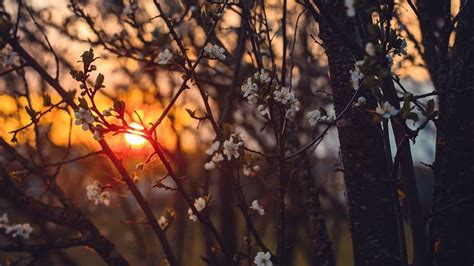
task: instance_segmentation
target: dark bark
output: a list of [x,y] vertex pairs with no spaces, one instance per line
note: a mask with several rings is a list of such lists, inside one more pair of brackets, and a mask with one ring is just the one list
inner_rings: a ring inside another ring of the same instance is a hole
[[[220,192],[218,196],[219,202],[221,203],[219,211],[219,216],[221,224],[220,227],[220,231],[223,240],[227,247],[231,252],[235,252],[236,248],[236,216],[234,210],[235,201],[233,192],[234,188],[232,182],[235,177],[232,173],[225,173],[225,170],[223,170],[218,181],[218,188]],[[223,169],[233,169],[234,165],[228,164],[228,166]]]
[[[472,51],[474,46],[474,3],[470,1],[462,1],[461,13],[456,17],[458,21],[456,31],[454,47],[448,48],[449,35],[454,25],[451,17],[449,1],[448,2],[419,0],[417,4],[424,49],[424,58],[438,94],[440,112],[437,127],[436,159],[434,165],[434,178],[432,216],[430,222],[430,251],[435,265],[472,265],[474,261],[474,206],[473,201],[474,177],[474,116],[471,110],[474,99],[473,81],[474,69],[474,56]],[[429,21],[439,21],[444,19],[444,26],[440,27],[435,23],[429,24]],[[436,38],[435,33],[440,37]]]
[[[398,173],[398,165],[395,170],[390,166],[390,179],[395,179],[400,180],[407,199],[407,213],[410,223],[413,242],[414,264],[419,266],[424,265],[428,265],[427,246],[427,238],[424,227],[425,225],[425,217],[420,202],[413,161],[410,144],[405,135],[407,134],[405,122],[398,117],[391,118],[391,121],[396,147],[394,151],[397,153],[400,175],[391,173]],[[400,110],[400,103],[392,76],[391,68],[385,58],[382,58],[383,65],[386,75],[380,75],[382,82],[381,88],[385,99],[398,110]],[[397,181],[393,181],[393,194],[394,208],[398,216],[399,242],[401,247],[400,255],[406,266],[406,245],[404,225],[402,215],[399,209],[400,203],[398,197],[398,190]],[[366,10],[359,10],[358,17],[362,22],[358,24],[358,28],[364,43],[373,42],[372,37],[368,34],[369,30],[366,25],[373,25],[372,20],[371,13]],[[382,40],[386,39],[387,27],[392,26],[392,16],[388,14],[392,14],[394,5],[392,0],[390,10],[384,20],[385,24],[380,26],[384,28],[384,32]],[[388,129],[384,127],[386,133],[386,149],[387,159],[391,163],[392,157],[389,138]]]
[[[236,219],[236,215],[234,211],[235,201],[235,194],[230,192],[235,191],[234,183],[236,179],[235,171],[236,165],[229,164],[220,171],[220,178],[217,180],[219,188],[218,198],[222,205],[220,207],[219,213],[221,225],[221,233],[226,244],[229,250],[235,253],[236,247],[236,234],[237,230]],[[239,85],[242,67],[242,59],[245,52],[245,45],[247,41],[249,28],[247,14],[249,8],[244,0],[241,4],[243,11],[241,16],[240,29],[238,40],[238,45],[235,51],[236,56],[234,64],[235,66],[235,70],[229,92],[225,92],[225,95],[218,95],[224,99],[226,103],[225,105],[223,100],[220,105],[222,109],[220,111],[221,116],[219,123],[221,129],[223,123],[230,123],[233,121],[232,112],[235,108],[235,100],[238,99],[237,95],[239,91]],[[219,138],[219,131],[215,133]],[[223,142],[222,138],[220,141]]]
[[433,195],[432,239],[433,251],[435,265],[473,265],[474,261],[474,129],[474,113],[472,109],[474,101],[474,2],[469,0],[463,8],[463,13],[459,18],[456,33],[456,37],[450,60],[444,63],[450,67],[446,86],[439,87],[439,113],[436,158],[434,168],[435,181]]
[[[299,222],[305,224],[308,231],[310,240],[312,245],[309,246],[311,256],[310,261],[311,265],[328,266],[334,266],[335,262],[332,241],[330,240],[325,218],[322,209],[320,199],[320,194],[316,186],[315,178],[310,170],[312,169],[310,161],[311,156],[308,157],[302,166],[298,160],[297,163],[302,168],[298,175],[298,179],[296,183],[300,186],[297,190],[300,194],[292,197],[298,197],[298,203],[301,202],[305,210],[303,210],[307,217],[304,222]],[[314,65],[306,62],[312,62],[308,59],[312,58],[308,49],[308,33],[302,30],[301,37],[302,55],[291,55],[297,58],[302,58],[306,59],[300,64],[296,63],[302,71],[310,71],[314,69]],[[315,98],[311,90],[311,77],[308,75],[304,75],[296,90],[301,92],[301,98],[312,98],[314,103],[321,99]],[[290,124],[291,130],[289,133],[289,141],[293,148],[301,147],[301,143],[299,137],[301,133],[301,129],[296,127],[296,125]],[[308,14],[301,25],[312,20],[311,16]],[[309,105],[302,108],[305,109],[309,108]],[[312,132],[314,133],[319,134],[321,132]],[[292,235],[297,235],[295,231]]]
[[310,168],[307,164],[300,175],[300,181],[304,204],[309,219],[310,237],[316,254],[314,255],[315,265],[326,266],[335,266],[335,260],[332,248],[332,243],[329,237],[319,197],[313,177],[310,172]]
[[[390,184],[384,181],[389,178],[388,167],[384,149],[383,137],[379,125],[375,125],[362,113],[350,109],[344,117],[338,128],[342,159],[344,169],[351,230],[352,235],[355,265],[399,265],[399,247],[398,243],[396,219],[393,208],[393,204],[390,199]],[[320,37],[323,41],[328,58],[336,115],[341,113],[350,100],[354,92],[350,77],[350,71],[354,65],[354,60],[352,55],[345,47],[340,37],[342,32],[351,33],[355,30],[353,24],[345,14],[345,8],[342,1],[326,1],[327,12],[331,14],[332,20],[339,25],[341,31],[335,32],[323,16],[320,21]]]
[[437,22],[443,19],[443,0],[417,0],[416,3],[418,10],[419,21],[422,38],[423,52],[421,56],[425,62],[428,70],[430,73],[435,88],[439,88],[441,85],[442,74],[438,71],[443,67],[441,63],[440,52],[440,43],[436,36],[441,34],[441,30]]

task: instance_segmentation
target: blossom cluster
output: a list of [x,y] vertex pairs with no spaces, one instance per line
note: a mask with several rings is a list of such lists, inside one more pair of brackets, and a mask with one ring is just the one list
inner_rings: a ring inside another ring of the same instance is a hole
[[285,118],[289,119],[293,119],[296,115],[296,111],[298,111],[298,101],[294,94],[295,93],[288,88],[286,87],[277,87],[277,88],[274,92],[274,100],[279,103],[283,104],[286,108]]
[[92,182],[94,183],[89,184],[86,188],[87,192],[87,196],[90,201],[93,201],[96,206],[100,203],[102,203],[107,206],[110,204],[110,192],[105,190],[104,189],[97,181]]
[[298,105],[299,103],[293,91],[286,87],[279,86],[275,81],[271,82],[270,74],[263,69],[261,69],[251,76],[247,78],[245,82],[241,85],[241,89],[243,96],[247,100],[249,104],[258,104],[257,109],[262,116],[269,117],[270,113],[268,108],[270,98],[276,103],[284,107],[286,111],[284,116],[288,119],[293,119],[298,109]]
[[308,122],[311,126],[315,126],[320,122],[331,123],[335,120],[334,116],[330,115],[328,115],[323,109],[323,112],[317,109],[316,109],[306,113],[306,117],[308,121]]
[[87,109],[80,107],[75,113],[75,124],[77,125],[81,125],[83,130],[86,131],[90,129],[90,124],[92,124],[95,120],[95,119],[91,111]]
[[356,61],[354,65],[354,69],[350,71],[351,75],[351,81],[352,85],[355,90],[359,88],[362,82],[364,81],[364,85],[371,87],[378,87],[378,81],[377,72],[380,67],[375,67],[378,63],[376,55],[377,55],[377,48],[372,42],[368,42],[365,47],[365,51],[366,55],[364,59]]
[[204,48],[204,55],[210,59],[217,59],[223,61],[226,59],[225,50],[225,49],[216,44],[212,44],[214,45],[209,45]]
[[[80,107],[79,108],[75,113],[75,124],[77,125],[81,125],[83,130],[86,131],[90,129],[94,130],[93,131],[93,135],[94,139],[99,140],[103,139],[104,132],[101,130],[104,129],[100,126],[93,126],[92,123],[96,121],[94,116],[91,111],[91,110]],[[103,111],[103,115],[105,116],[109,116],[113,115],[111,114],[112,108],[111,110],[110,108]]]
[[254,73],[253,77],[248,77],[244,84],[240,87],[243,93],[243,97],[247,99],[247,101],[251,104],[255,104],[258,102],[259,98],[259,89],[263,90],[267,87],[271,80],[270,74],[264,71],[266,70],[262,69],[258,72]]
[[271,260],[271,256],[270,252],[258,252],[255,257],[254,260],[254,264],[256,264],[258,266],[271,266],[273,265]]
[[[200,197],[194,201],[194,206],[198,212],[200,212],[206,208],[207,203],[205,198],[204,197]],[[197,220],[197,216],[194,214],[192,209],[190,207],[188,210],[188,215],[190,220],[194,222],[198,221]]]
[[30,235],[33,231],[33,229],[29,223],[10,224],[8,216],[5,212],[0,218],[0,229],[2,229],[6,232],[4,233],[11,236],[11,237],[17,238],[15,237],[21,237],[25,239],[28,239]]
[[253,165],[253,166],[247,163],[243,165],[242,169],[243,175],[249,177],[256,174],[260,170],[260,166],[258,165]]
[[230,161],[234,158],[239,158],[241,154],[241,150],[244,144],[239,135],[234,133],[228,139],[224,141],[221,146],[221,142],[216,140],[209,148],[205,153],[212,157],[210,161],[205,163],[204,168],[207,170],[212,170],[216,168],[217,164],[225,159]]
[[223,146],[223,153],[227,158],[228,161],[232,160],[232,158],[236,158],[236,159],[240,157],[241,148],[245,145],[239,136],[239,135],[234,133],[229,138],[229,139],[224,141]]
[[158,224],[162,230],[166,230],[167,228],[171,226],[176,217],[176,213],[173,210],[169,209],[165,209],[163,213],[158,220]]
[[208,155],[212,156],[210,161],[206,163],[205,162],[204,168],[207,170],[212,170],[216,168],[216,164],[224,160],[223,154],[222,153],[218,151],[220,146],[220,141],[215,141],[206,152]]
[[165,49],[164,51],[159,53],[158,56],[158,64],[162,65],[166,65],[170,63],[173,57],[173,54],[168,50],[170,49]]

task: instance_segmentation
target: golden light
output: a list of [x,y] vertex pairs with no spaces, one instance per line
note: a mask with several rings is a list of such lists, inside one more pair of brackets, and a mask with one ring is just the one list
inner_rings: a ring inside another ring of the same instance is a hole
[[[140,146],[144,144],[146,140],[146,139],[142,137],[135,134],[133,130],[130,130],[131,133],[126,133],[125,135],[125,139],[128,144],[135,146]],[[132,123],[128,125],[133,129],[141,130],[144,129],[141,125],[135,122]],[[135,132],[139,133],[138,131]]]

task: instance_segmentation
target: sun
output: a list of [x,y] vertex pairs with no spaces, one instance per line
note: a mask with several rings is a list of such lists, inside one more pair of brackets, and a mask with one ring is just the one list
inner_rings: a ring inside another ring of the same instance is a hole
[[[135,146],[140,146],[144,144],[146,140],[146,139],[133,133],[126,133],[125,135],[125,139],[128,144]],[[129,123],[130,128],[140,130],[145,129],[141,125],[135,122],[134,122],[130,124]],[[130,130],[130,132],[133,132],[133,130]]]

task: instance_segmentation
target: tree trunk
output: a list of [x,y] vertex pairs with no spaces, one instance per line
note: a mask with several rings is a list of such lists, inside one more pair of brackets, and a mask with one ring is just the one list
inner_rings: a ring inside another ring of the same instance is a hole
[[[385,156],[383,136],[379,125],[374,125],[365,115],[350,108],[344,116],[338,128],[347,194],[348,205],[353,245],[355,265],[399,265],[399,249],[396,220],[393,208],[393,204],[390,199],[390,184],[386,181],[389,177],[387,160]],[[323,17],[320,22],[320,37],[323,41],[328,58],[336,115],[342,112],[355,92],[351,83],[350,72],[353,68],[354,62],[353,56],[342,44],[339,32],[335,32]],[[353,33],[355,28],[346,15],[342,1],[326,1],[327,11],[331,13],[332,18],[345,33]],[[371,104],[375,104],[373,98]]]
[[335,266],[335,261],[334,254],[332,248],[332,243],[329,237],[319,197],[313,177],[310,172],[311,167],[307,164],[305,164],[304,169],[300,175],[300,181],[304,204],[309,219],[310,237],[314,247],[315,253],[315,265],[326,266]]
[[469,0],[464,7],[464,11],[459,19],[456,31],[456,38],[452,53],[447,86],[442,86],[439,91],[439,113],[436,158],[434,168],[435,181],[433,195],[432,233],[434,258],[435,265],[474,265],[474,113],[472,109],[474,101],[474,2]]

